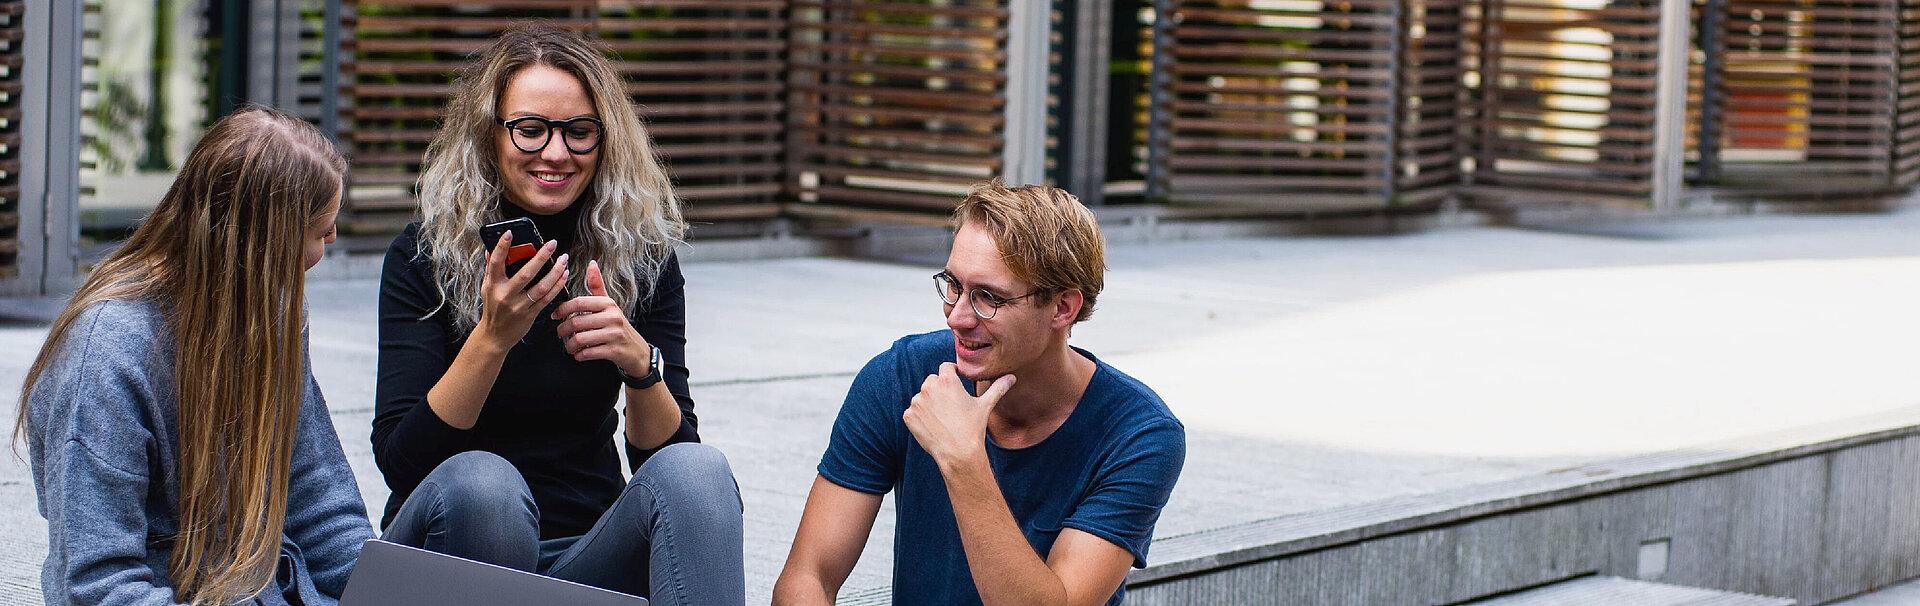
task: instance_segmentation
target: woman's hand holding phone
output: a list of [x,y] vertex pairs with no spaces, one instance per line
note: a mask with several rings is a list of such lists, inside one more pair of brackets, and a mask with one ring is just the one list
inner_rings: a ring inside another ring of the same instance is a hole
[[613,361],[626,375],[638,377],[648,374],[652,347],[631,324],[620,306],[608,295],[597,261],[589,261],[585,283],[590,295],[575,297],[559,305],[551,315],[551,319],[564,320],[556,329],[566,351],[579,361],[602,359]]
[[[503,234],[488,253],[482,286],[483,308],[479,324],[475,329],[476,336],[483,335],[504,346],[509,346],[524,336],[540,313],[564,288],[570,273],[567,267],[569,256],[562,253],[555,262],[552,270],[546,272],[537,283],[529,284],[539,272],[523,271],[508,275],[506,269],[512,244],[512,232]],[[527,266],[541,267],[552,257],[558,247],[555,241],[547,241],[528,261]]]

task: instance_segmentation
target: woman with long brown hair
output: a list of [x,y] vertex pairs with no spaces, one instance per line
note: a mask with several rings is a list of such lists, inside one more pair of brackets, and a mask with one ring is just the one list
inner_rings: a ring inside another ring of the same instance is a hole
[[[506,32],[466,66],[424,161],[418,190],[423,221],[406,228],[387,251],[381,287],[379,375],[372,434],[375,459],[392,491],[382,522],[387,540],[647,597],[660,606],[741,604],[744,600],[742,517],[738,490],[724,455],[699,441],[686,364],[684,279],[674,253],[684,228],[678,204],[622,80],[601,50],[575,32],[535,24]],[[480,234],[484,225],[516,219],[536,225],[545,242],[517,272],[507,270],[511,246],[543,244],[503,237],[490,248]],[[631,480],[624,476],[617,448],[625,447]]]
[[170,189],[127,242],[98,265],[55,321],[27,376],[16,434],[27,438],[41,513],[49,522],[49,552],[42,577],[47,604],[231,604],[241,600],[311,606],[337,603],[363,542],[373,536],[356,484],[307,361],[303,278],[333,239],[346,161],[320,131],[303,121],[270,109],[250,108],[234,113],[212,126],[194,148]]

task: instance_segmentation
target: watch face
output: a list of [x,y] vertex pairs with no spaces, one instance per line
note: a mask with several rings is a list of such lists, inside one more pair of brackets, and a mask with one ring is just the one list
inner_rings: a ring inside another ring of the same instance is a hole
[[649,372],[642,376],[636,377],[628,375],[621,370],[622,381],[629,387],[636,389],[646,389],[659,382],[663,379],[662,360],[660,350],[655,346],[651,351],[649,363]]

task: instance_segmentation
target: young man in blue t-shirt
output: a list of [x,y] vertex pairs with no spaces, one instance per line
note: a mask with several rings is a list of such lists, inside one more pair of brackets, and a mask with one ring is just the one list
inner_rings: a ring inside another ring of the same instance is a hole
[[1185,461],[1184,428],[1155,393],[1139,382],[1066,342],[1073,325],[1088,318],[1103,284],[1104,245],[1092,214],[1064,190],[1034,186],[1007,188],[996,182],[976,187],[954,212],[959,226],[946,267],[933,277],[945,307],[947,330],[903,337],[870,361],[856,377],[836,422],[788,559],[773,592],[775,606],[831,604],[859,557],[887,491],[896,492],[894,604],[1119,604],[1128,567],[1143,565],[1153,528]]

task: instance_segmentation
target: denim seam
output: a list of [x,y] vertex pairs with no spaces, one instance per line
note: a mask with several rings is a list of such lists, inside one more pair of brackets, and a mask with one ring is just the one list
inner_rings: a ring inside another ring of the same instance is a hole
[[[644,486],[648,495],[653,498],[654,527],[658,536],[650,536],[649,552],[659,545],[677,545],[675,531],[671,522],[672,516],[666,515],[664,508],[668,506],[666,500],[659,498],[659,488],[644,476],[636,479],[635,484]],[[673,604],[691,604],[679,558],[678,548],[665,550],[668,561],[668,578],[674,598]],[[660,572],[650,567],[650,575]],[[658,594],[658,590],[654,588],[653,593]]]
[[[556,575],[576,561],[599,537],[599,533],[594,533],[591,528],[586,535],[581,536],[579,540],[568,547],[552,565],[546,568],[546,573],[550,576]],[[637,482],[624,486],[622,493],[615,501],[615,507],[635,490]],[[658,508],[659,498],[654,498],[654,505],[650,508],[657,519],[659,515]],[[649,546],[653,544],[654,539],[649,527],[645,536]],[[649,496],[658,495],[649,484],[646,491]],[[602,512],[603,517],[609,512]],[[609,506],[610,512],[613,506]]]

